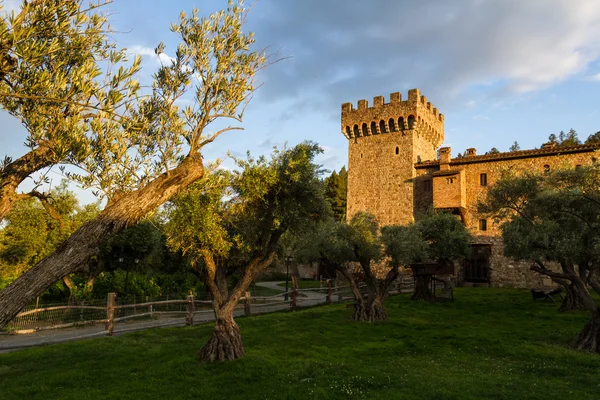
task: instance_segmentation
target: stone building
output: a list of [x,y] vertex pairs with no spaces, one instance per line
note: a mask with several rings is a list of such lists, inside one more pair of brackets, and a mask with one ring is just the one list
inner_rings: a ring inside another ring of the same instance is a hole
[[480,283],[492,286],[534,287],[551,285],[551,280],[529,270],[529,263],[519,262],[503,256],[503,246],[498,227],[493,220],[477,213],[477,203],[482,200],[486,190],[500,177],[502,171],[507,169],[548,171],[560,167],[573,167],[591,163],[593,157],[599,157],[600,145],[583,145],[568,147],[546,144],[540,149],[480,155],[471,147],[463,157],[452,159],[450,147],[438,148],[444,142],[444,116],[416,89],[408,90],[408,100],[402,101],[400,93],[391,93],[389,103],[385,103],[383,96],[375,97],[371,108],[366,100],[359,100],[356,108],[350,103],[343,103],[341,112],[342,131],[348,140],[348,188],[347,215],[349,219],[360,210],[374,213],[381,225],[404,224],[414,221],[430,209],[446,210],[460,216],[474,237],[471,257],[456,265],[455,274],[458,281],[465,284]]

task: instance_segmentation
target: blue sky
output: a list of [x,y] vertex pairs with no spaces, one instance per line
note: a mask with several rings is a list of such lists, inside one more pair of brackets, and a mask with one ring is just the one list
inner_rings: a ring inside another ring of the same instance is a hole
[[[409,88],[417,87],[445,116],[445,144],[453,147],[453,156],[471,146],[484,153],[494,146],[504,152],[516,139],[523,149],[540,146],[550,134],[574,128],[582,139],[600,129],[600,0],[405,0],[261,0],[254,3],[247,27],[256,33],[257,47],[268,47],[288,58],[261,72],[260,78],[264,83],[246,111],[243,131],[229,131],[204,150],[205,159],[224,158],[229,150],[236,156],[249,150],[254,154],[264,154],[286,142],[292,145],[307,139],[320,143],[326,152],[317,160],[329,169],[338,169],[347,162],[347,142],[340,130],[340,105],[383,94],[389,100],[389,93],[399,91],[405,96]],[[172,54],[178,42],[176,36],[169,31],[169,23],[177,21],[180,10],[190,12],[195,5],[203,15],[225,7],[226,0],[115,0],[108,8],[119,45],[144,56],[142,80],[149,79],[160,63],[151,50],[162,40],[166,45],[166,54]],[[21,156],[24,152],[25,131],[9,115],[0,112],[0,155]],[[81,196],[85,202],[93,199],[89,193]],[[19,2],[4,0],[7,7]]]

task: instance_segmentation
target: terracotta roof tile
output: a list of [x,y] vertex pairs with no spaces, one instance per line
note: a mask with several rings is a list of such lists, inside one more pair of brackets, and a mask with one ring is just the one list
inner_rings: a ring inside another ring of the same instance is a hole
[[[493,161],[498,161],[511,159],[526,158],[550,155],[556,155],[566,153],[591,152],[600,149],[600,143],[596,143],[594,144],[588,144],[573,146],[559,146],[528,150],[524,150],[511,152],[506,152],[491,154],[487,154],[475,156],[469,156],[458,158],[454,158],[450,160],[450,165],[455,165]],[[425,168],[439,165],[439,160],[430,160],[415,164],[415,168]]]

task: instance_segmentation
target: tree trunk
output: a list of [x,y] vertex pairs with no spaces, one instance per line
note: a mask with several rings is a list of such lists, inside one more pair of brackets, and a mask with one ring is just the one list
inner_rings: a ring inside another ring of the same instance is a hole
[[142,218],[172,197],[177,193],[202,177],[205,172],[200,154],[186,158],[177,168],[159,176],[144,187],[134,191],[124,194],[108,204],[105,208],[96,218],[85,223],[51,254],[37,264],[0,292],[0,328],[4,326],[25,306],[52,284],[63,277],[75,272],[86,265],[91,257],[96,254],[99,244],[111,235],[119,232],[128,226],[136,223]]
[[413,300],[421,300],[431,302],[435,302],[436,300],[435,295],[430,291],[430,287],[431,275],[417,275],[416,278],[415,287],[413,295],[411,298]]
[[372,322],[379,321],[384,321],[388,319],[387,314],[384,308],[384,300],[385,294],[382,290],[378,290],[372,301],[369,302],[368,311],[367,313],[368,317],[368,321]]
[[358,297],[357,298],[355,294],[354,309],[352,319],[354,321],[368,321],[367,308],[366,308],[364,300],[360,296]]
[[201,349],[198,354],[200,361],[206,362],[225,361],[234,360],[243,357],[245,353],[240,330],[238,326],[234,320],[231,312],[216,312],[216,323],[212,336],[206,344]]
[[46,146],[40,146],[8,164],[5,168],[0,171],[0,222],[10,211],[15,201],[24,197],[19,195],[16,191],[19,185],[32,174],[51,165],[56,161],[61,160],[53,152],[50,145]]
[[596,310],[592,315],[590,321],[586,324],[584,328],[575,341],[572,345],[572,347],[578,350],[587,352],[596,353],[600,353],[600,310]]
[[565,296],[559,310],[561,312],[579,311],[587,309],[582,300],[583,297],[589,294],[586,289],[586,293],[581,293],[581,291],[575,284],[571,283],[563,286],[566,291]]

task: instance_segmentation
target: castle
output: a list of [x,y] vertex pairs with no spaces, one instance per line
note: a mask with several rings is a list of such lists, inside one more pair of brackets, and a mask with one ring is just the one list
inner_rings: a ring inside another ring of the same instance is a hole
[[375,97],[371,108],[366,100],[359,100],[356,108],[350,103],[344,103],[341,108],[342,132],[348,140],[348,184],[347,219],[360,211],[368,211],[376,216],[381,225],[406,224],[416,220],[430,209],[449,211],[459,216],[474,236],[471,256],[456,265],[454,273],[460,284],[486,284],[491,286],[534,287],[553,285],[551,280],[529,270],[529,264],[504,257],[499,228],[492,219],[477,213],[477,203],[483,199],[487,188],[494,184],[504,169],[549,171],[553,168],[589,164],[600,146],[595,144],[566,147],[547,144],[540,149],[478,155],[473,147],[468,149],[464,157],[452,158],[450,147],[438,148],[444,142],[444,116],[416,89],[408,90],[408,99],[403,102],[400,93],[391,93],[389,103],[385,103],[383,96]]

